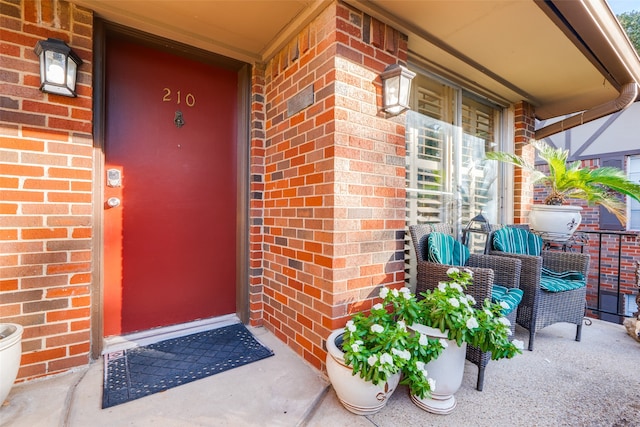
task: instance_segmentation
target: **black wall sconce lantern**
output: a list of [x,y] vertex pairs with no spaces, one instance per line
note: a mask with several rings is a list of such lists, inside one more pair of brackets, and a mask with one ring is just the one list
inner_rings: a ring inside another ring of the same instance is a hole
[[409,103],[411,83],[416,74],[405,67],[398,64],[392,64],[387,67],[381,75],[383,86],[383,108],[389,115],[397,115],[403,112],[409,108]]
[[76,97],[75,87],[76,83],[77,68],[82,64],[82,60],[78,56],[64,41],[57,39],[49,38],[46,40],[37,42],[34,50],[35,54],[39,56],[40,64],[41,91],[49,93],[71,97]]

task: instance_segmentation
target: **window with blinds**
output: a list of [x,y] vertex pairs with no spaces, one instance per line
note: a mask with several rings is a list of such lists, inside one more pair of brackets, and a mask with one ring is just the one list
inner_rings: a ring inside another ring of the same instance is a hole
[[[491,222],[497,222],[497,165],[484,159],[486,151],[496,148],[500,110],[476,99],[460,90],[424,76],[418,76],[413,80],[412,109],[406,113],[406,225],[443,222],[451,225],[458,237],[462,229],[472,218],[481,213]],[[411,285],[415,274],[413,247],[407,235],[406,246],[406,276]]]
[[[629,230],[640,230],[640,203],[631,197],[627,197],[629,208],[629,217],[628,226]],[[640,156],[631,156],[628,158],[629,172],[629,179],[636,183],[640,183]]]

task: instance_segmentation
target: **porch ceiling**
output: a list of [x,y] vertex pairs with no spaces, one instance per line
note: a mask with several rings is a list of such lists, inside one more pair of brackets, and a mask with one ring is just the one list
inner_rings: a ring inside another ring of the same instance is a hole
[[[618,97],[622,84],[640,81],[640,60],[604,0],[482,0],[431,0],[427,1],[393,0],[344,0],[350,4],[383,21],[390,23],[409,35],[409,47],[413,63],[435,72],[505,105],[523,100],[535,105],[538,119],[546,119],[588,109]],[[125,1],[93,0],[70,0],[95,11],[96,15],[107,20],[251,63],[267,60],[287,42],[289,37],[316,16],[331,1],[325,0],[228,0],[206,1],[131,0]]]

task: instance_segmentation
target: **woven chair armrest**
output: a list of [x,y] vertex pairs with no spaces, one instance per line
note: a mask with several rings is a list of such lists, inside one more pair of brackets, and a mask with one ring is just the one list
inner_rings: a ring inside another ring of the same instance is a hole
[[546,250],[542,252],[543,266],[548,269],[558,272],[571,271],[577,271],[583,273],[584,276],[587,277],[589,270],[590,255],[577,252],[570,252],[550,251]]
[[474,267],[489,268],[493,270],[495,283],[510,288],[517,288],[519,287],[522,264],[522,260],[514,258],[493,255],[475,254],[471,254],[469,259],[467,265]]
[[533,297],[540,288],[540,281],[542,265],[542,257],[530,255],[514,254],[498,251],[491,251],[491,255],[496,255],[518,259],[522,262],[522,266],[520,276],[520,287],[525,293],[525,295],[529,294]]
[[[416,293],[419,299],[421,298],[420,294],[428,290],[436,289],[440,282],[447,282],[451,280],[447,274],[447,271],[454,266],[435,263],[426,261],[417,263],[417,278]],[[461,269],[467,269],[473,272],[473,280],[467,289],[465,293],[472,295],[479,306],[485,298],[490,298],[494,279],[494,273],[491,269],[472,267],[455,267]]]

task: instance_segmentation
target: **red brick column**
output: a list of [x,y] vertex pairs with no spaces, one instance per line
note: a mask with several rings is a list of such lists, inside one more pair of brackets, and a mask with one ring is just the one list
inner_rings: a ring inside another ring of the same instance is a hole
[[249,313],[250,323],[255,326],[262,325],[263,317],[263,293],[262,280],[263,270],[262,266],[263,252],[264,191],[265,163],[265,94],[265,66],[261,64],[255,64],[252,70],[251,128],[250,167],[250,189],[249,236],[250,240],[249,255]]
[[[381,285],[399,286],[403,283],[405,138],[403,116],[390,119],[380,112],[381,88],[380,73],[390,64],[407,61],[407,37],[380,22],[338,1],[330,5],[267,64],[265,76],[266,136],[265,147],[263,252],[264,324],[315,367],[322,368],[325,357],[324,341],[332,329],[343,326],[350,313],[369,308]],[[298,111],[294,104],[306,99],[298,95],[311,86],[314,100]]]
[[[92,119],[92,14],[65,1],[19,0],[2,2],[0,19],[2,23],[0,59],[0,244],[0,315],[2,322],[14,322],[24,325],[22,365],[17,377],[24,379],[52,373],[88,363],[90,346],[91,269],[92,265],[91,241],[93,233],[92,208],[92,166],[93,162]],[[77,99],[39,92],[39,62],[33,51],[36,42],[50,37],[65,40],[85,63],[78,70]]]
[[[535,132],[535,119],[533,106],[523,101],[515,105],[515,129],[514,154],[522,156],[532,164],[535,162],[535,150],[531,147],[527,145],[534,136]],[[533,203],[534,193],[531,181],[530,172],[524,170],[520,168],[514,168],[514,223],[528,223],[528,214]]]

